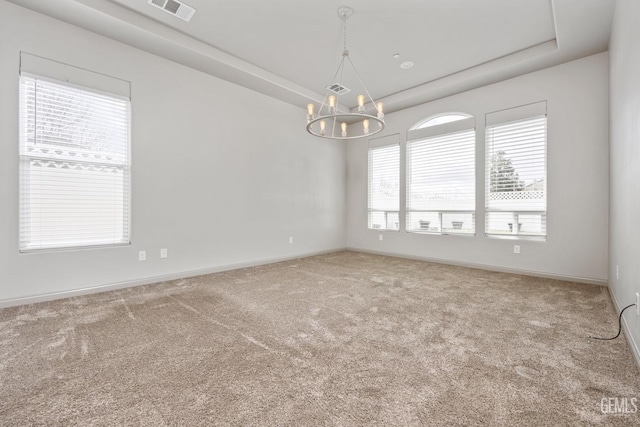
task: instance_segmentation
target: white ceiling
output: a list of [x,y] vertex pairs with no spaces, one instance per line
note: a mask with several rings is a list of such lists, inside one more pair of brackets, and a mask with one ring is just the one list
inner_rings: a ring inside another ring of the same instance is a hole
[[[339,6],[350,6],[355,12],[347,23],[347,40],[351,58],[372,96],[385,102],[385,111],[390,112],[511,77],[607,50],[615,0],[270,0],[184,0],[197,10],[191,22],[187,23],[148,4],[147,0],[9,0],[24,6],[272,96],[301,107],[311,100],[322,100],[341,57],[342,47],[341,22],[336,13]],[[358,92],[359,85],[347,69],[342,83]],[[343,97],[343,104],[351,108],[355,103],[354,97]],[[416,65],[404,71],[399,64],[410,60]],[[391,58],[396,52],[401,55],[399,59]]]

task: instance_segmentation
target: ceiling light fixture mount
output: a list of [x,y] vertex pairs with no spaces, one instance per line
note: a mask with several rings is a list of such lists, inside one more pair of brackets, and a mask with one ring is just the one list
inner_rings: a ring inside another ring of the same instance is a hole
[[[351,8],[344,6],[339,8],[337,12],[339,17],[343,22],[343,36],[344,44],[341,61],[331,82],[327,87],[327,92],[317,112],[313,103],[307,104],[307,131],[315,136],[328,139],[344,140],[368,137],[382,131],[385,126],[383,107],[383,102],[376,102],[372,97],[362,81],[359,73],[351,60],[347,46],[347,19],[352,16],[353,12]],[[340,95],[346,93],[328,89],[338,87],[344,88],[342,81],[345,66],[348,62],[351,67],[352,71],[360,84],[362,91],[357,97],[357,112],[339,112],[339,105]],[[353,123],[361,120],[362,126],[362,133],[347,134],[347,123]],[[367,113],[367,106],[370,101],[374,114]]]

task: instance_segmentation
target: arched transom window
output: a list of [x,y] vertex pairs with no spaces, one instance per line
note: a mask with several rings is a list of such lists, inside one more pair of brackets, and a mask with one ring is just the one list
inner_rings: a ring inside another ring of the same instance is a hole
[[406,230],[410,232],[448,234],[460,234],[473,235],[475,231],[475,118],[470,114],[451,112],[429,117],[419,122],[408,132],[406,151]]

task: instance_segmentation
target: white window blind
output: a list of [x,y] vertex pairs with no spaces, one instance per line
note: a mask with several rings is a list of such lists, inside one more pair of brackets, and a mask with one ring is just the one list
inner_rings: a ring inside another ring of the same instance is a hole
[[486,234],[491,235],[546,237],[546,158],[547,124],[546,114],[535,117],[523,118],[507,122],[492,124],[486,127]]
[[471,118],[454,123],[458,130],[450,133],[439,134],[444,128],[451,130],[451,124],[441,124],[430,129],[431,136],[407,142],[407,218],[406,227],[407,231],[418,232],[457,234],[475,234],[475,138],[474,119]]
[[373,229],[399,230],[399,204],[400,160],[400,150],[399,143],[391,145],[373,147],[369,149],[368,165],[369,169],[368,186],[368,228]]
[[20,251],[56,248],[65,248],[129,243],[130,187],[130,102],[127,98],[103,93],[21,72],[19,87],[20,101],[19,111],[20,119]]

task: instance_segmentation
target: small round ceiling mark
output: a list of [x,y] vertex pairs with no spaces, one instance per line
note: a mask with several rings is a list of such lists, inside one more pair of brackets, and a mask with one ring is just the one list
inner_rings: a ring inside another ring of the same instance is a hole
[[339,18],[342,19],[347,19],[351,17],[353,13],[353,9],[347,6],[343,6],[338,9],[337,13]]
[[409,69],[413,67],[414,65],[415,64],[411,61],[405,61],[400,64],[400,68],[405,69]]
[[398,59],[400,58],[400,54],[398,53],[396,53],[392,55],[393,60],[394,59]]

